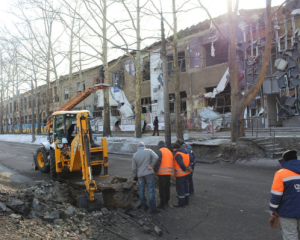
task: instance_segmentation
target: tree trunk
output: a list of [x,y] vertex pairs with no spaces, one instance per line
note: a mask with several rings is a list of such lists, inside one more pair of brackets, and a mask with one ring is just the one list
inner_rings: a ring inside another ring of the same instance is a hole
[[163,87],[164,95],[163,93],[164,101],[164,114],[165,134],[165,142],[168,148],[171,149],[171,133],[170,118],[170,114],[169,95],[168,79],[167,70],[167,63],[166,48],[166,44],[164,28],[164,24],[163,15],[161,11],[161,26],[162,50],[161,48],[162,54],[162,62],[163,68],[162,66],[163,76]]
[[178,54],[177,43],[178,39],[177,30],[177,23],[176,8],[176,4],[175,0],[172,0],[173,6],[173,20],[174,24],[173,35],[173,61],[175,74],[174,78],[175,96],[175,112],[176,132],[176,136],[178,140],[183,138],[183,131],[181,117],[181,109],[180,88],[179,70],[178,63]]
[[[103,0],[103,48],[102,46],[103,54],[103,61],[105,73],[105,77],[104,82],[109,84],[110,83],[109,78],[108,68],[107,51],[108,53],[107,46],[107,29],[106,25],[107,21],[106,19],[107,9],[106,0]],[[103,131],[103,135],[104,137],[109,136],[111,136],[110,120],[110,116],[109,93],[110,89],[108,88],[104,90],[104,112]]]
[[[262,63],[262,67],[260,71],[256,80],[250,89],[243,96],[238,86],[238,70],[236,48],[236,35],[235,30],[237,22],[237,14],[235,10],[233,13],[232,4],[232,0],[227,0],[228,12],[228,18],[229,40],[228,58],[229,64],[230,81],[231,89],[231,141],[236,142],[237,138],[245,135],[244,128],[244,111],[247,106],[254,97],[260,88],[264,80],[266,73],[268,69],[271,52],[272,44],[271,12],[271,0],[266,0],[266,25],[265,29],[266,35],[265,50]],[[237,10],[237,6],[235,9]]]
[[1,110],[0,117],[0,134],[3,134],[3,124],[4,116],[3,118],[4,114],[4,102],[3,104],[4,98],[4,87],[3,72],[3,68],[2,64],[3,64],[2,58],[2,54],[0,51],[0,69],[1,85],[1,103],[0,112]]
[[38,93],[35,94],[37,94],[36,101],[36,106],[37,122],[37,135],[41,135],[41,123],[40,108],[40,98]]
[[140,25],[140,2],[141,1],[137,0],[137,26],[136,33],[137,43],[136,62],[135,66],[136,70],[136,80],[135,89],[136,93],[135,100],[135,137],[137,138],[141,138],[142,134],[141,133],[141,81],[142,77],[141,58],[141,54],[140,50],[141,46]]
[[51,48],[52,42],[51,44],[52,28],[52,23],[50,23],[48,37],[48,41],[47,58],[47,68],[46,85],[46,109],[45,107],[46,113],[47,118],[50,114],[50,95],[51,87],[50,78],[51,56]]
[[[4,99],[3,94],[3,89],[2,91],[3,87],[3,83],[2,85],[1,94],[1,99],[0,112],[1,110],[0,115],[0,134],[3,134],[3,118],[4,120],[3,116],[4,114],[3,103]],[[2,82],[2,78],[1,76],[1,80]]]
[[32,89],[31,102],[31,106],[32,112],[31,110],[32,116],[32,143],[35,142],[36,138],[35,137],[35,124],[34,109],[34,90],[33,81],[31,84]]

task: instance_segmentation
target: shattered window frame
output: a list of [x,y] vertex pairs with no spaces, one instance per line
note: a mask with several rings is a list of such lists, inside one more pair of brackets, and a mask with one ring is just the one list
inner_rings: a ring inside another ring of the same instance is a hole
[[64,100],[68,100],[69,96],[69,91],[68,87],[64,87]]
[[110,112],[111,110],[111,116],[115,116],[116,117],[120,116],[120,111],[119,111],[117,106],[111,106]]
[[143,65],[143,76],[142,81],[150,81],[150,70],[151,72],[150,67],[150,59],[145,60],[144,58]]
[[100,118],[104,117],[102,115],[103,107],[94,107],[93,116],[94,117],[102,117]]
[[[179,51],[178,54],[178,67],[180,72],[186,72],[186,62],[185,51]],[[167,66],[168,76],[172,77],[173,76],[175,71],[174,68],[174,59],[173,54],[167,56]]]
[[[202,47],[202,52],[204,52],[204,65],[205,67],[209,67],[225,63],[229,62],[228,61],[228,47],[229,43],[227,41],[223,40],[218,40],[213,43],[213,44],[215,51],[215,55],[213,58],[211,55],[211,47],[212,43],[203,44]],[[220,49],[221,51],[221,52],[219,51]]]
[[152,107],[151,96],[149,97],[141,98],[141,101],[142,113],[151,113],[152,111]]

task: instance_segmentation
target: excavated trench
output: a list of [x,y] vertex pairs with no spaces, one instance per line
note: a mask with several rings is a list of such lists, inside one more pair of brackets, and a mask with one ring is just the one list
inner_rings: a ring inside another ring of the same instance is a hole
[[[128,180],[126,178],[114,177],[111,183],[101,183],[97,185],[97,189],[96,193],[102,193],[103,197],[104,205],[109,210],[120,208],[127,208],[133,206],[137,201],[139,199],[138,194],[138,187],[136,183]],[[67,183],[68,191],[64,193],[68,200],[67,201],[74,206],[78,207],[78,196],[86,194],[85,186],[80,184]]]

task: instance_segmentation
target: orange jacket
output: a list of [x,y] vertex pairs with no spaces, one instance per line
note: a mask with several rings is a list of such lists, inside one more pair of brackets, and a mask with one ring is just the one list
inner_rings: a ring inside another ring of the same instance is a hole
[[162,148],[160,148],[159,151],[161,151],[162,154],[161,163],[158,170],[157,174],[160,175],[172,175],[173,173],[173,155],[171,151],[168,148],[164,147]]
[[180,155],[182,159],[182,161],[185,167],[188,167],[190,164],[190,158],[188,153],[183,153],[185,152],[180,151],[180,148],[179,151],[177,151],[174,157],[174,176],[176,177],[180,177],[185,176],[191,173],[187,172],[185,172],[180,166],[176,158],[177,155]]
[[271,189],[271,197],[269,207],[270,211],[277,211],[279,217],[291,218],[295,218],[300,219],[300,203],[299,205],[300,199],[300,161],[295,159],[296,160],[288,160],[290,161],[281,160],[279,161],[282,167],[282,169],[276,172]]

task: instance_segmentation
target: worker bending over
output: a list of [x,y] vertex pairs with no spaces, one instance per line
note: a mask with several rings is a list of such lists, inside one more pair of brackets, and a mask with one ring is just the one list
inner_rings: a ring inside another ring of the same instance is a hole
[[174,157],[174,175],[176,178],[176,189],[178,197],[178,204],[174,205],[174,207],[184,207],[188,205],[189,205],[189,189],[188,176],[192,170],[190,166],[190,157],[188,153],[185,149],[181,148],[179,144],[174,142],[173,146],[173,150],[175,154]]

